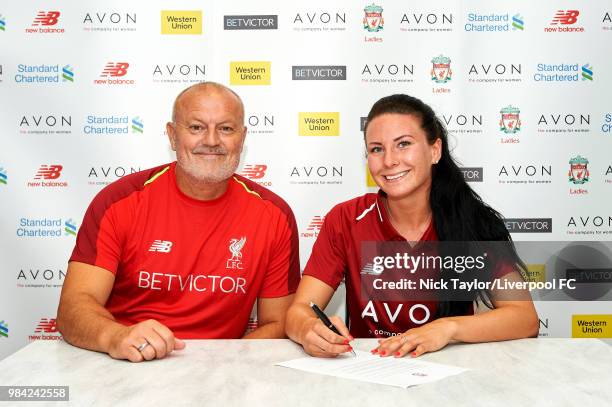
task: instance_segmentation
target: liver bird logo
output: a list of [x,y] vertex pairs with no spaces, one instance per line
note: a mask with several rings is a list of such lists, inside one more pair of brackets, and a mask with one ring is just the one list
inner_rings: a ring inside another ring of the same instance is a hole
[[230,242],[229,249],[233,257],[229,260],[231,261],[237,261],[241,259],[242,255],[241,251],[244,246],[246,242],[246,237],[243,237],[239,240],[234,238],[230,239]]

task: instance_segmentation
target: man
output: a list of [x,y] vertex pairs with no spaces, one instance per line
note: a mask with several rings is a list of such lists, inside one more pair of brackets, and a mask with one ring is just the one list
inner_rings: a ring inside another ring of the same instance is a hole
[[242,100],[233,91],[219,84],[208,82],[189,87],[176,98],[171,122],[166,125],[172,149],[176,152],[177,162],[126,176],[105,188],[94,198],[85,215],[69,265],[59,304],[57,324],[66,341],[76,346],[107,353],[114,358],[137,362],[161,358],[186,346],[181,339],[210,338],[238,338],[243,336],[253,306],[256,300],[259,327],[243,338],[284,338],[284,317],[300,279],[297,231],[294,216],[286,203],[272,192],[234,173],[238,165],[246,133]]

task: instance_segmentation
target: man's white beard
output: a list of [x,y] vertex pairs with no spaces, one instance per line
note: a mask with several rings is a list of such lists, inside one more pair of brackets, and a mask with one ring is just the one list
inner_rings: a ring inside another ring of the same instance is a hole
[[239,155],[237,155],[232,159],[223,160],[223,162],[212,171],[199,164],[193,160],[182,160],[177,155],[177,165],[189,176],[201,183],[218,183],[229,179],[234,173],[238,167],[239,163]]

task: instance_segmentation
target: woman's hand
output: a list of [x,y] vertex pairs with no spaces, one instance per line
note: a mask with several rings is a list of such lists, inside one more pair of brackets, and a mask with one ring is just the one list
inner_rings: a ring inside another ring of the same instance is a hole
[[302,279],[297,290],[293,303],[287,312],[285,327],[288,336],[294,341],[302,345],[305,351],[311,356],[331,358],[353,350],[349,343],[353,339],[341,317],[333,316],[329,319],[342,335],[336,334],[325,326],[316,316],[309,304],[313,302],[323,309],[327,306],[335,291],[331,286],[313,277],[306,275]]
[[351,352],[352,348],[349,343],[354,339],[349,333],[348,329],[340,317],[336,316],[331,316],[330,320],[333,324],[343,336],[337,335],[323,324],[318,318],[310,318],[304,325],[304,330],[301,336],[301,343],[305,351],[311,356],[331,358],[335,357],[342,353]]
[[378,354],[383,357],[387,356],[402,357],[409,353],[414,357],[422,355],[423,353],[436,351],[444,347],[452,341],[457,329],[457,323],[451,319],[447,318],[441,318],[426,324],[420,327],[411,329],[402,334],[384,339],[379,339],[379,345],[371,351],[374,354]]

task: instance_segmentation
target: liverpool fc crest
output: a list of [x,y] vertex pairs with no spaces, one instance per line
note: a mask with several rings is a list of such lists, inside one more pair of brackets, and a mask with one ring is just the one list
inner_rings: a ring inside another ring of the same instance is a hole
[[574,184],[583,184],[589,181],[589,176],[590,174],[587,167],[589,161],[585,158],[579,155],[569,160],[570,168],[568,174],[569,182],[572,182]]
[[520,112],[519,108],[509,105],[509,106],[502,108],[500,112],[501,113],[500,126],[500,131],[501,131],[507,134],[512,134],[516,133],[520,131],[521,125],[520,117],[519,116]]

